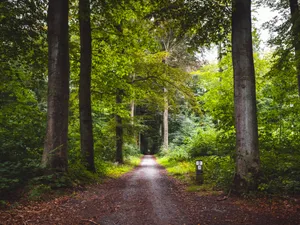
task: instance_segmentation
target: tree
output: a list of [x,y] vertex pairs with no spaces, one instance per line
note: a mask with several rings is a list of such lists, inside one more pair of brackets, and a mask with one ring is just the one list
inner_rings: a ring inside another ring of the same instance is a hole
[[[169,128],[168,124],[169,110],[168,100],[167,96],[164,96],[164,103],[163,120],[163,146],[164,150],[168,151],[169,140],[168,142],[169,136]],[[168,91],[166,90],[168,89],[164,88],[164,94]]]
[[[116,124],[116,162],[121,163],[123,163],[123,131],[122,118],[117,112],[115,116]],[[122,90],[118,89],[116,91],[116,104],[117,106],[121,104],[122,102]]]
[[[276,47],[276,51],[274,51],[274,61],[277,61],[273,65],[272,70],[276,71],[276,70],[280,69],[285,66],[284,64],[289,61],[293,61],[294,65],[296,69],[295,73],[297,80],[296,82],[298,91],[298,96],[300,96],[300,41],[299,37],[300,33],[299,12],[299,5],[298,0],[279,1],[269,0],[265,0],[261,3],[265,4],[273,10],[277,12],[279,16],[276,16],[271,20],[265,24],[269,29],[269,30],[275,34],[269,41],[269,45],[270,44]],[[274,68],[278,66],[280,68]],[[293,52],[293,54],[289,53]],[[294,51],[291,50],[294,49]]]
[[299,20],[299,7],[298,0],[289,0],[290,10],[291,14],[292,26],[292,30],[293,46],[295,50],[295,60],[297,72],[298,86],[298,93],[300,97],[300,42],[299,37],[300,33]]
[[91,108],[91,70],[92,56],[91,35],[90,12],[90,0],[79,0],[79,12],[80,34],[81,53],[80,56],[80,72],[79,95],[80,121],[81,150],[82,154],[83,162],[89,171],[95,172],[94,157],[94,149],[93,130]]
[[233,0],[232,5],[232,56],[234,75],[234,95],[235,117],[236,141],[236,164],[235,187],[238,192],[256,188],[260,168],[260,164],[258,144],[258,133],[256,111],[255,75],[253,57],[251,26],[251,0]]
[[48,85],[48,99],[47,122],[46,135],[43,155],[42,160],[42,165],[51,170],[62,172],[67,171],[68,165],[67,154],[68,132],[68,114],[69,92],[69,51],[68,28],[68,13],[69,9],[68,0],[63,0],[59,1],[53,0],[49,0],[48,15]]

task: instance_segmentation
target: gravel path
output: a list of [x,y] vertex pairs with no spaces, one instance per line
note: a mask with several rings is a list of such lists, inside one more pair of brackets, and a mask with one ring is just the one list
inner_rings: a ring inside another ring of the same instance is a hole
[[233,197],[223,201],[219,201],[221,196],[202,196],[198,193],[192,193],[186,192],[186,186],[177,180],[167,175],[166,170],[157,164],[153,156],[144,156],[140,166],[118,179],[110,179],[103,183],[90,186],[85,190],[77,192],[70,196],[65,196],[46,202],[21,206],[9,211],[0,211],[0,225],[74,225],[152,225],[248,225],[300,225],[300,201],[291,206],[289,202],[283,201],[278,205],[268,204],[267,198],[261,207],[256,203],[251,202],[251,199],[245,200]]
[[[140,167],[133,172],[130,177],[126,180],[126,184],[123,190],[123,200],[120,209],[114,213],[106,216],[100,219],[100,224],[104,225],[121,224],[119,225],[132,224],[132,225],[151,224],[163,225],[170,224],[185,224],[189,222],[186,217],[186,213],[172,191],[174,187],[165,174],[161,172],[162,168],[158,165],[152,156],[145,156],[142,161]],[[132,204],[137,202],[138,200],[138,204]]]

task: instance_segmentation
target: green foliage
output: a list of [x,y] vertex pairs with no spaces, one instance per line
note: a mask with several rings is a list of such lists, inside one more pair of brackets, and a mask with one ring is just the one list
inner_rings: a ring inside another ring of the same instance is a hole
[[[72,186],[89,184],[94,182],[98,182],[100,174],[99,173],[93,173],[87,170],[85,166],[78,161],[74,162],[76,163],[72,163],[69,167],[68,177],[69,175],[69,177],[72,182]],[[98,160],[95,164],[96,170],[99,171],[100,171],[100,173],[104,173],[106,171],[102,168],[105,167],[101,165],[104,163],[99,164]]]
[[7,206],[7,202],[3,200],[0,200],[0,209],[5,208]]
[[[185,72],[198,67],[199,63],[191,49],[199,49],[199,44],[208,46],[213,42],[227,39],[230,27],[230,2],[226,0],[218,1],[93,1],[91,18],[93,42],[92,83],[92,107],[96,173],[88,172],[81,163],[79,124],[78,85],[79,79],[79,31],[76,2],[71,2],[70,21],[71,63],[69,135],[69,174],[47,174],[39,167],[42,151],[46,125],[46,74],[47,62],[45,17],[46,7],[45,1],[10,0],[0,2],[0,49],[4,51],[0,56],[0,196],[29,184],[29,198],[40,199],[42,195],[54,189],[70,187],[99,181],[99,177],[117,177],[133,168],[139,161],[139,151],[136,141],[139,132],[144,134],[148,143],[147,150],[156,153],[161,145],[161,115],[164,105],[164,96],[168,96],[169,106],[169,150],[160,153],[160,162],[167,167],[169,172],[190,183],[194,182],[195,159],[201,158],[204,162],[204,172],[205,184],[200,188],[191,186],[191,189],[229,189],[234,175],[234,163],[232,159],[235,147],[233,70],[230,53],[223,55],[218,64],[205,65],[191,75]],[[294,54],[290,50],[293,46],[291,35],[291,19],[277,27],[273,26],[279,33],[272,43],[278,47],[273,56],[254,54],[257,89],[257,102],[262,174],[259,190],[269,193],[280,193],[295,194],[300,192],[300,157],[300,122],[298,114],[300,107],[297,91],[297,79]],[[114,164],[116,147],[115,120],[116,114],[122,118],[125,165]],[[122,103],[116,103],[116,89],[122,90]],[[135,117],[131,118],[129,105],[134,102],[136,108]],[[255,29],[254,33],[255,45],[260,42]],[[289,6],[277,5],[284,9]],[[164,93],[164,87],[169,91]]]
[[205,130],[202,129],[198,129],[198,133],[194,136],[192,140],[189,144],[189,152],[190,156],[194,158],[198,156],[213,155],[218,154],[217,141],[216,143],[217,137],[217,131],[213,128],[209,127]]
[[204,177],[205,183],[212,185],[215,189],[228,190],[230,189],[233,182],[233,178],[235,169],[235,165],[233,159],[228,156],[221,157],[215,156],[210,156],[206,157],[196,158],[202,160],[204,165],[203,166]]
[[32,186],[28,194],[28,199],[31,200],[35,201],[40,200],[41,200],[44,195],[50,193],[51,191],[51,187],[47,185],[43,184],[38,184],[40,185]]
[[28,181],[29,180],[36,176],[38,176],[41,172],[40,168],[39,167],[39,163],[35,160],[25,159],[18,162],[7,161],[7,162],[0,163],[0,197],[4,198],[6,193],[12,191],[13,191],[25,185]]
[[0,80],[0,197],[6,198],[5,194],[9,191],[13,191],[25,185],[32,177],[36,176],[40,173],[39,164],[41,157],[45,128],[45,106],[44,102],[46,90],[45,82],[46,60],[45,42],[44,15],[46,5],[44,1],[35,2],[25,1],[1,1],[0,6],[0,30],[0,47],[1,51],[0,60],[0,69],[1,73]]
[[197,0],[183,1],[174,1],[167,0],[163,1],[160,1],[154,4],[154,8],[153,17],[157,19],[159,24],[159,22],[172,21],[174,27],[180,30],[181,35],[188,34],[190,37],[189,44],[193,46],[193,48],[197,49],[201,46],[206,45],[208,46],[212,43],[217,43],[222,40],[226,39],[228,34],[230,31],[230,1],[226,0],[219,1],[201,1]]
[[259,190],[265,192],[272,194],[282,193],[287,194],[294,194],[299,193],[300,189],[300,172],[299,163],[300,157],[298,153],[293,155],[281,152],[282,153],[276,153],[272,151],[262,151],[261,153],[262,171],[263,175],[260,186],[259,185]]
[[228,156],[224,157],[214,156],[206,156],[190,160],[178,161],[176,159],[166,156],[158,159],[158,162],[165,167],[169,173],[175,176],[191,185],[195,184],[196,169],[195,162],[197,160],[203,160],[204,183],[206,187],[210,187],[210,190],[214,189],[215,190],[230,190],[233,181],[234,171],[234,161]]
[[136,144],[129,144],[125,143],[123,151],[124,151],[124,157],[127,158],[133,156],[139,156],[141,154],[140,151],[140,150]]
[[[181,168],[181,163],[200,156],[205,163],[204,167],[205,185],[212,188],[228,190],[233,182],[234,170],[234,163],[230,156],[234,156],[235,140],[233,113],[233,85],[231,61],[230,55],[223,57],[219,65],[209,65],[194,73],[198,84],[194,87],[203,110],[203,115],[189,124],[186,119],[182,119],[175,123],[171,119],[171,124],[176,131],[170,134],[175,136],[170,144],[171,150],[164,155],[173,163],[164,163],[167,167],[169,172],[177,176],[190,173]],[[260,182],[259,190],[265,193],[283,193],[292,194],[299,193],[299,137],[299,131],[297,113],[299,109],[295,71],[292,60],[286,61],[272,67],[268,62],[272,61],[269,55],[262,57],[255,53],[255,63],[257,79],[257,90],[258,114],[262,175]],[[191,166],[191,173],[195,172]]]
[[190,156],[188,153],[187,149],[185,145],[179,146],[175,146],[175,145],[171,143],[168,151],[160,151],[162,152],[161,156],[166,155],[171,160],[177,161],[179,162],[187,160],[191,157]]
[[46,185],[53,189],[63,188],[72,187],[72,181],[69,175],[65,173],[52,173],[48,175],[44,173],[46,175],[37,176],[30,180],[30,186],[33,185],[33,186],[38,185]]
[[120,164],[116,163],[108,162],[105,163],[106,167],[106,171],[105,176],[115,178],[117,178],[133,169],[135,167],[140,163],[140,159],[142,158],[135,156],[130,156],[132,157],[128,157],[125,161],[124,164]]
[[193,178],[194,180],[195,172],[195,166],[193,163],[186,160],[177,161],[177,160],[173,158],[169,158],[168,156],[163,156],[165,157],[159,157],[158,159],[158,163],[164,166],[170,174],[171,174],[185,182],[192,182]]

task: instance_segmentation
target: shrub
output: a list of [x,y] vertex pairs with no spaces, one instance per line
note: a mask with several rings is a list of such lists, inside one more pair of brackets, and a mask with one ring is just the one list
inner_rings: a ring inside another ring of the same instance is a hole
[[30,179],[40,174],[41,170],[39,166],[39,162],[35,160],[29,159],[23,159],[22,161],[16,162],[7,161],[7,162],[0,163],[0,196],[3,196],[5,193],[13,191],[27,183]]
[[217,141],[216,143],[217,137],[217,131],[213,128],[209,128],[205,129],[199,129],[198,133],[196,134],[189,145],[189,154],[190,154],[192,158],[200,156],[204,156],[211,155],[215,154],[217,151]]
[[267,151],[263,150],[265,151],[261,151],[261,167],[263,176],[261,182],[259,186],[259,190],[265,192],[273,194],[276,193],[295,194],[300,192],[300,165],[299,167],[300,156],[296,154],[293,155],[285,153],[276,153],[273,151]]
[[175,146],[172,144],[170,144],[170,148],[168,152],[166,153],[168,157],[170,160],[179,161],[184,161],[189,159],[190,157],[187,148],[187,146],[183,145],[179,146]]
[[173,175],[191,184],[195,183],[195,160],[203,160],[204,184],[206,187],[210,187],[217,190],[225,190],[225,191],[230,189],[233,181],[234,171],[234,161],[228,156],[224,157],[214,156],[207,156],[186,161],[181,161],[179,162],[168,156],[163,157],[159,158],[159,163],[166,167],[167,171]]
[[50,192],[51,191],[51,187],[47,185],[42,184],[38,184],[40,185],[32,186],[31,189],[28,194],[28,198],[31,200],[39,200],[43,197],[42,196]]
[[204,182],[208,184],[212,184],[216,189],[228,190],[230,189],[233,182],[234,173],[235,169],[235,165],[233,160],[231,157],[227,156],[222,157],[216,156],[209,156],[205,157],[197,158],[199,160],[203,160],[203,162]]
[[125,142],[123,151],[124,153],[124,157],[127,158],[131,156],[137,156],[141,154],[140,150],[139,150],[138,146],[137,146],[134,144],[126,144]]

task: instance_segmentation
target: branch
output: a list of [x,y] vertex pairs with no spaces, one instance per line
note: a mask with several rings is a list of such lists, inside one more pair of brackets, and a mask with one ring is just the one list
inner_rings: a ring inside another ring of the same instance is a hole
[[101,225],[100,224],[95,222],[91,220],[85,219],[81,219],[81,221],[89,222],[97,225]]
[[128,83],[133,84],[136,82],[145,81],[151,79],[160,79],[158,77],[152,76],[147,76],[149,77],[140,78],[133,80],[130,82]]

